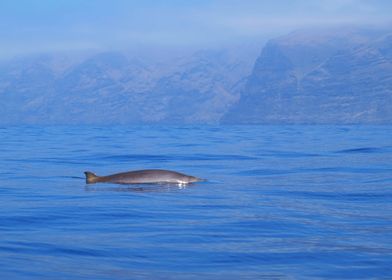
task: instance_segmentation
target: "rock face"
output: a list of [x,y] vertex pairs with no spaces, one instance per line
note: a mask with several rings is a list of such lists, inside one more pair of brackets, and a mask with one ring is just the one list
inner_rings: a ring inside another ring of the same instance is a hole
[[254,68],[241,93],[241,97],[222,118],[222,123],[263,124],[288,123],[320,124],[363,123],[375,124],[392,123],[392,33],[371,31],[344,29],[340,30],[309,32],[297,32],[268,42],[256,62]]
[[141,56],[123,52],[110,52],[76,55],[45,55],[0,62],[0,124],[128,124],[151,123],[184,124],[200,123],[205,124],[227,123],[236,124],[349,124],[353,123],[370,124],[392,123],[392,34],[384,30],[343,29],[335,30],[300,31],[269,41],[264,47],[259,57],[250,49],[241,48],[218,51],[207,50],[184,54],[175,54],[170,57],[165,53],[163,57]]
[[0,117],[0,124],[117,124],[150,123],[218,123],[220,118],[239,97],[238,84],[250,72],[255,57],[245,59],[241,52],[223,51],[202,51],[156,61],[136,57],[120,52],[104,52],[78,58],[46,55],[14,60],[0,63],[0,103],[2,110]]

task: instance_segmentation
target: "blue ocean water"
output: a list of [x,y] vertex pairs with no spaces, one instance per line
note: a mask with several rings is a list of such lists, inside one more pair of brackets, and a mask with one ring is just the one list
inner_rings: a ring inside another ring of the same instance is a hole
[[[392,126],[215,126],[161,127],[157,126],[109,127],[0,127],[0,279],[298,279],[392,279]],[[162,185],[134,186],[107,184],[85,185],[83,171],[89,170],[101,175],[143,168],[160,168],[176,170],[209,180],[186,187]]]

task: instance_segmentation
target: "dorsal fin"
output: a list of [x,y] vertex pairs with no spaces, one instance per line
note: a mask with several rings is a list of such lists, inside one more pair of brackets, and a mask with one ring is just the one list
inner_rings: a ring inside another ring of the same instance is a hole
[[98,181],[99,177],[95,174],[89,171],[87,171],[83,173],[86,175],[86,183],[89,184],[96,183]]

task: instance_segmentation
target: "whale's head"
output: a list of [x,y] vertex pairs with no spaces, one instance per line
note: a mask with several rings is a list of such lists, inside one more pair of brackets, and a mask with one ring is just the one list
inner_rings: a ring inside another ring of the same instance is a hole
[[187,176],[187,183],[192,183],[206,181],[205,179],[200,178],[193,176]]

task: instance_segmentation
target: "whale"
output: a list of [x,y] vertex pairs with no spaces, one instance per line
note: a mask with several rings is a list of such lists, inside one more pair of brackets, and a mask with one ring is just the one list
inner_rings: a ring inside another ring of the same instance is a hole
[[197,177],[184,174],[179,172],[167,170],[157,169],[148,169],[144,170],[138,170],[120,173],[104,176],[98,176],[92,172],[86,170],[84,173],[86,177],[86,184],[103,183],[130,184],[177,184],[184,185],[197,182],[204,181],[206,180]]

